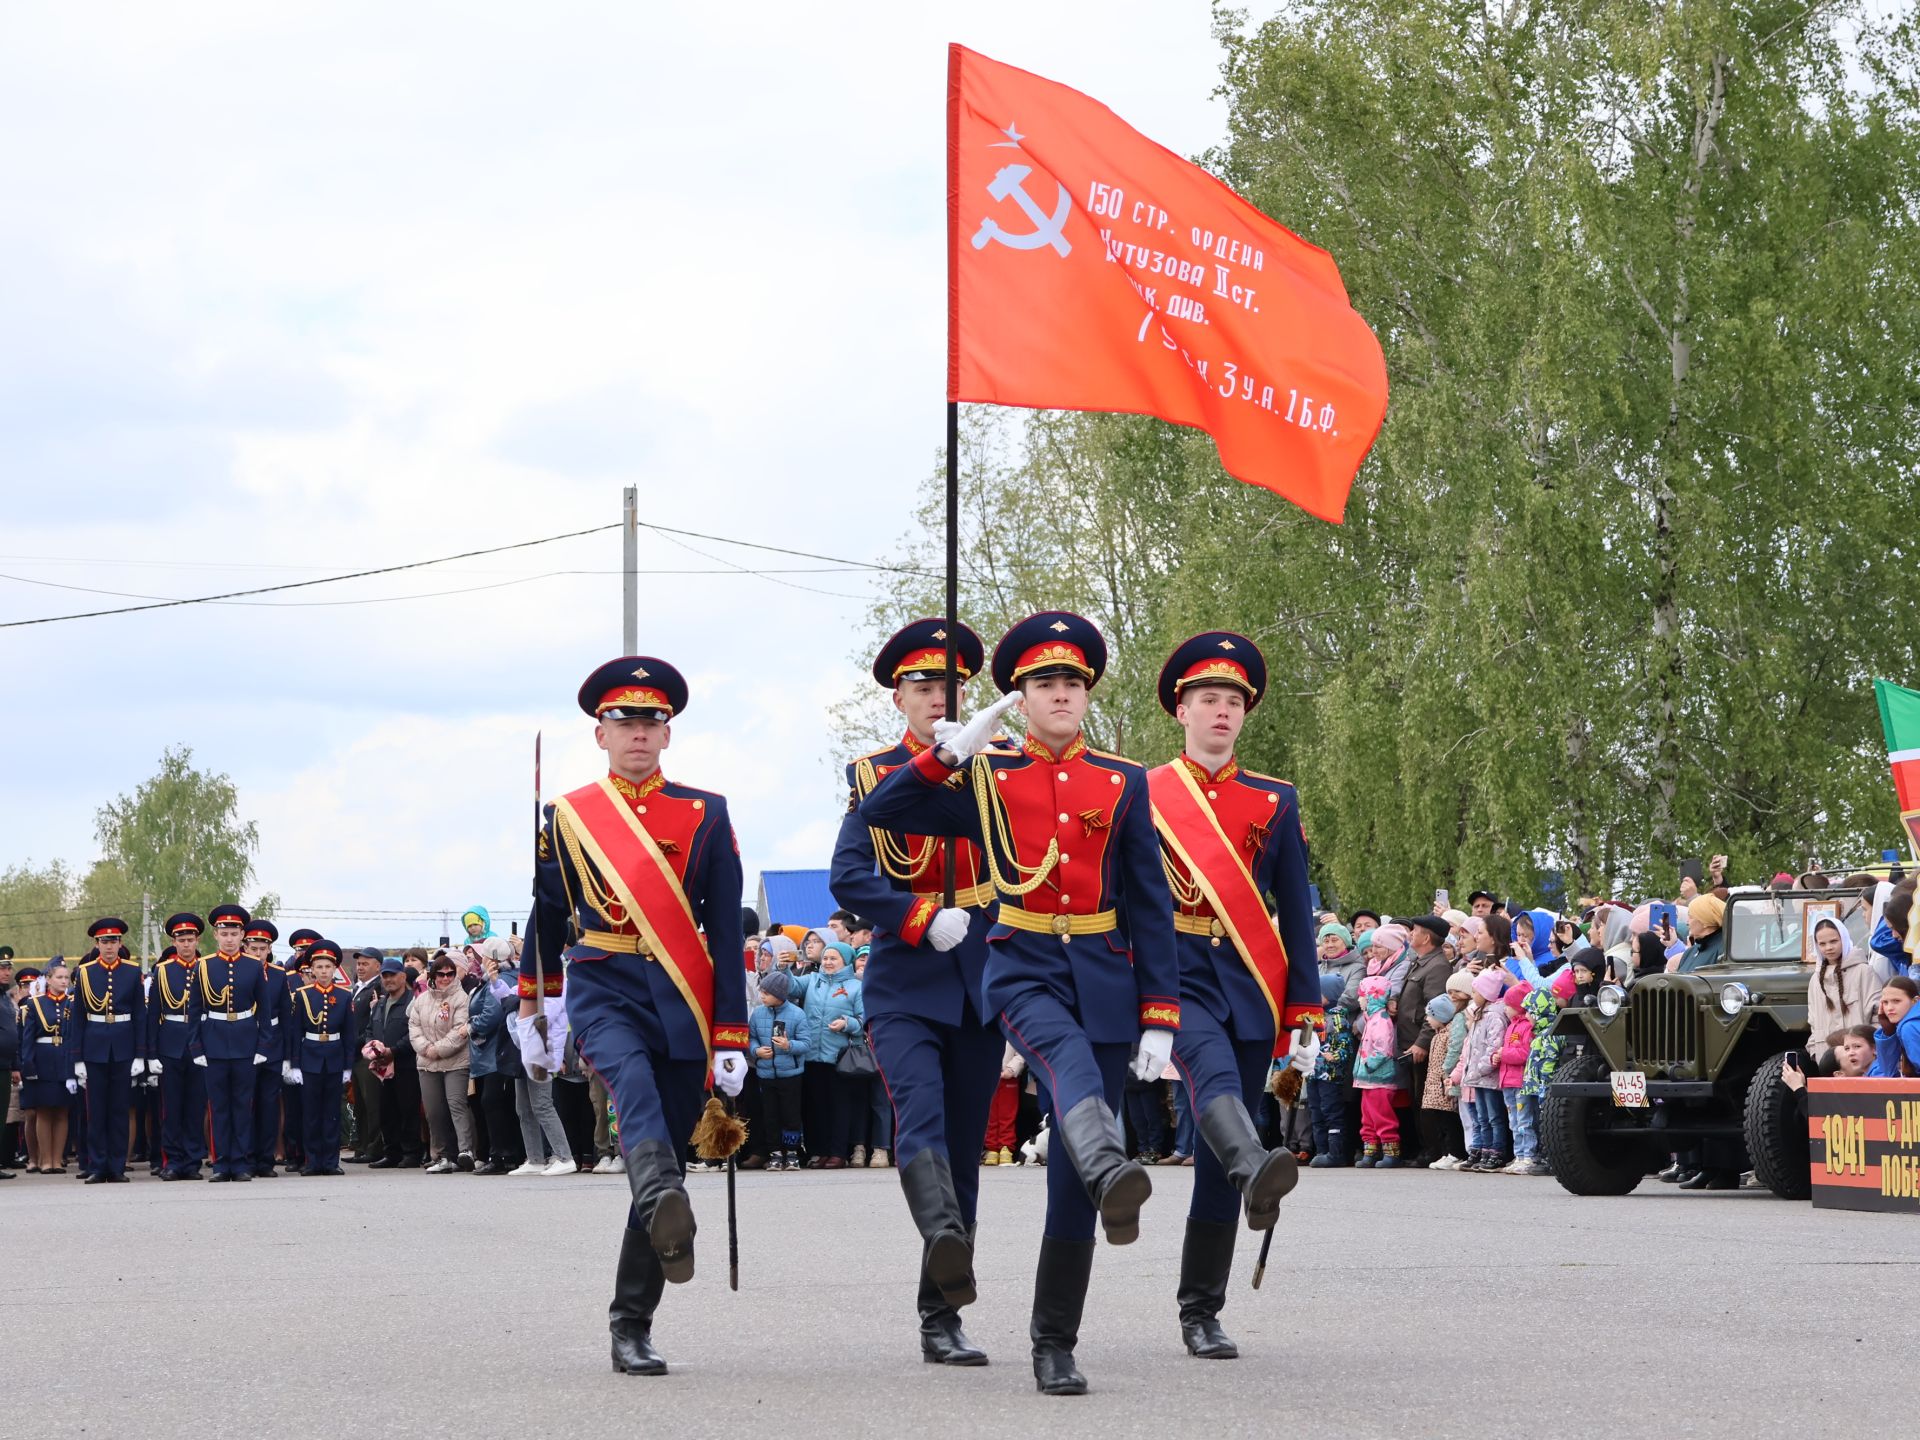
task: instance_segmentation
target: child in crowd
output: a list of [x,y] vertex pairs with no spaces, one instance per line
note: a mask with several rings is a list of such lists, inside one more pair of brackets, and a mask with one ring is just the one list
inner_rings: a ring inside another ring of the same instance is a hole
[[1322,972],[1321,985],[1325,1014],[1325,1033],[1315,1070],[1308,1079],[1306,1089],[1312,1121],[1316,1154],[1310,1163],[1313,1168],[1343,1167],[1353,1163],[1352,1138],[1346,1119],[1351,1094],[1356,1043],[1351,1012],[1339,1002],[1346,983],[1344,974],[1331,969]]
[[809,1051],[809,1027],[805,1012],[789,1000],[792,981],[787,971],[776,968],[758,978],[760,1004],[749,1016],[749,1043],[761,1101],[760,1123],[770,1143],[776,1134],[780,1140],[769,1156],[768,1170],[799,1170],[799,1149],[803,1141],[802,1079]]
[[1385,975],[1372,975],[1361,982],[1358,993],[1365,1016],[1356,1057],[1353,1084],[1361,1093],[1363,1154],[1356,1164],[1361,1167],[1395,1168],[1401,1165],[1398,1122],[1393,1103],[1396,1080],[1394,1021],[1387,1013],[1391,987]]
[[1523,1102],[1522,1088],[1534,1034],[1534,1021],[1526,1006],[1527,999],[1538,988],[1523,982],[1509,987],[1500,999],[1509,1017],[1499,1053],[1499,1086],[1512,1138],[1513,1160],[1500,1168],[1506,1173],[1525,1173],[1525,1164],[1533,1159],[1536,1146],[1531,1111]]
[[1013,1152],[1025,1061],[1009,1043],[1005,1048],[1000,1080],[990,1103],[982,1163],[988,1165],[1007,1165],[1015,1163]]
[[1449,1071],[1446,1054],[1451,1027],[1459,1007],[1450,994],[1442,994],[1429,1001],[1426,1007],[1426,1022],[1431,1034],[1427,1039],[1428,1058],[1418,1121],[1421,1134],[1421,1154],[1414,1162],[1415,1168],[1424,1168],[1452,1158],[1461,1147],[1458,1100],[1448,1095],[1447,1078]]
[[1508,1012],[1500,1000],[1508,976],[1501,966],[1490,964],[1472,979],[1475,1007],[1462,1066],[1462,1104],[1469,1107],[1477,1138],[1461,1171],[1487,1171],[1500,1169],[1511,1161],[1511,1144],[1503,1098],[1500,1092],[1500,1054],[1506,1035]]
[[[1577,993],[1579,961],[1561,966],[1545,987],[1534,987],[1524,1000],[1525,1014],[1532,1024],[1532,1039],[1521,1085],[1520,1103],[1526,1132],[1532,1139],[1526,1158],[1516,1158],[1507,1172],[1538,1177],[1553,1173],[1538,1151],[1538,1112],[1559,1065],[1563,1040],[1551,1032],[1560,1011],[1571,1003]],[[1579,952],[1580,957],[1604,964],[1598,952],[1588,947]]]
[[1455,1012],[1448,1026],[1444,1045],[1439,1047],[1444,1056],[1443,1069],[1446,1096],[1454,1103],[1457,1131],[1448,1137],[1453,1143],[1449,1153],[1436,1160],[1431,1168],[1442,1170],[1460,1169],[1472,1152],[1473,1136],[1463,1129],[1471,1118],[1462,1099],[1461,1074],[1470,1026],[1469,1008],[1474,998],[1471,975],[1463,970],[1450,975],[1446,983],[1446,994],[1454,1001]]

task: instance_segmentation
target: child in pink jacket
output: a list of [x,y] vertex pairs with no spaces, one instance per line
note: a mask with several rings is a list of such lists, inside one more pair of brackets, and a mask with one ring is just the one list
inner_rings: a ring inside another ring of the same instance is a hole
[[1523,982],[1510,988],[1502,995],[1500,1003],[1509,1011],[1509,1019],[1499,1055],[1499,1080],[1513,1142],[1514,1159],[1506,1170],[1525,1173],[1519,1169],[1537,1158],[1537,1138],[1533,1106],[1523,1104],[1522,1087],[1533,1039],[1534,1021],[1523,1006],[1532,987]]

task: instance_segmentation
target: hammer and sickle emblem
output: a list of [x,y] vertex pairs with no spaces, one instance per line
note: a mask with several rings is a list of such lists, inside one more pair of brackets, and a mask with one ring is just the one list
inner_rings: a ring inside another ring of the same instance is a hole
[[997,202],[1012,199],[1037,228],[1025,234],[1013,234],[1003,229],[990,217],[984,217],[972,239],[973,249],[983,249],[992,240],[1018,250],[1032,250],[1049,245],[1063,258],[1070,254],[1071,244],[1061,232],[1072,210],[1071,198],[1064,184],[1058,185],[1058,198],[1054,213],[1049,217],[1024,188],[1023,182],[1032,173],[1030,167],[1016,164],[1002,167],[986,189]]

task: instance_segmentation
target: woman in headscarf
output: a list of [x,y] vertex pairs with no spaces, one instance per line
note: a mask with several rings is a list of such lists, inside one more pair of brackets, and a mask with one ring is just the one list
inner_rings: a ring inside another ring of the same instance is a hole
[[1687,973],[1718,962],[1723,957],[1725,944],[1724,924],[1726,905],[1719,897],[1710,892],[1695,897],[1688,905],[1689,942],[1685,947],[1672,949],[1669,956],[1669,968],[1679,973]]
[[1554,926],[1558,917],[1551,911],[1539,908],[1523,911],[1514,918],[1514,947],[1508,967],[1517,978],[1537,988],[1545,985],[1544,977],[1556,970],[1560,962],[1553,956],[1551,947]]
[[1813,939],[1818,958],[1808,984],[1808,1014],[1810,1033],[1806,1048],[1820,1074],[1832,1074],[1838,1067],[1828,1038],[1852,1026],[1873,1023],[1882,987],[1871,967],[1854,944],[1846,928],[1830,916],[1822,915],[1815,923]]

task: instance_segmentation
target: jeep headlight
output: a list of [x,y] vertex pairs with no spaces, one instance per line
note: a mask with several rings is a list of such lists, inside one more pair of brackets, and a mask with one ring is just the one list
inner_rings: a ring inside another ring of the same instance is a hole
[[1624,1006],[1626,998],[1626,992],[1620,985],[1610,983],[1600,987],[1595,996],[1595,1008],[1604,1016],[1610,1018],[1616,1016]]
[[1722,987],[1719,997],[1720,1007],[1724,1013],[1730,1016],[1735,1015],[1751,1001],[1751,994],[1746,986],[1738,982],[1730,982]]

